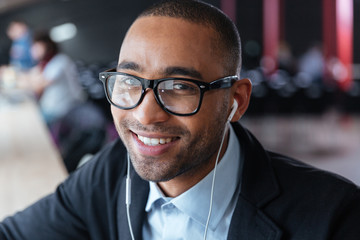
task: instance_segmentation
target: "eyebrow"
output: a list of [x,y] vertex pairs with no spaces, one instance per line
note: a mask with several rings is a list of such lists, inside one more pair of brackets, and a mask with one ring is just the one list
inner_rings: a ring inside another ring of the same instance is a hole
[[117,68],[118,72],[120,70],[133,70],[139,72],[141,71],[141,69],[140,65],[134,62],[125,61],[118,64]]
[[[195,78],[201,80],[203,79],[201,73],[193,68],[178,66],[170,66],[165,68],[161,75],[168,76],[178,75],[186,77]],[[134,62],[128,61],[124,61],[117,65],[117,71],[124,70],[132,70],[138,72],[142,72],[143,69],[142,69],[140,65]]]
[[185,76],[198,79],[201,80],[203,79],[201,73],[193,68],[182,67],[178,66],[173,66],[171,67],[167,67],[164,72],[166,76],[177,75]]

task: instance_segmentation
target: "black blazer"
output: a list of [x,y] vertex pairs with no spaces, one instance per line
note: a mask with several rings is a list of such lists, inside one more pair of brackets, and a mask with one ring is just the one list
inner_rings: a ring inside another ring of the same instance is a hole
[[[265,151],[253,136],[236,122],[233,126],[241,144],[241,152],[244,156],[244,163],[240,196],[233,215],[227,239],[232,240],[238,239],[245,240],[323,240],[328,239],[349,240],[360,240],[360,191],[358,187],[341,177],[318,169],[281,155]],[[87,164],[75,172],[51,194],[20,213],[6,219],[0,224],[0,240],[12,239],[41,240],[73,240],[92,239],[101,240],[130,239],[126,215],[125,198],[126,150],[120,140],[116,140],[99,153]],[[135,237],[140,240],[149,188],[148,183],[140,178],[132,168],[131,174],[132,180],[132,195],[131,216]]]

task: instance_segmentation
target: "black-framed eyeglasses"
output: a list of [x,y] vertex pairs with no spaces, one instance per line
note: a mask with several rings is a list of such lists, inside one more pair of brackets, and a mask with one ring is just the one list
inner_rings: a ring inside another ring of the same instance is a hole
[[99,73],[99,78],[103,83],[107,99],[113,105],[121,109],[126,110],[135,108],[141,103],[148,88],[153,90],[156,100],[161,107],[167,112],[179,116],[189,116],[198,112],[201,105],[204,93],[207,91],[215,89],[230,88],[238,78],[237,76],[228,76],[208,83],[196,80],[183,78],[167,78],[152,80],[146,79],[120,72],[116,72],[116,69],[112,69]]

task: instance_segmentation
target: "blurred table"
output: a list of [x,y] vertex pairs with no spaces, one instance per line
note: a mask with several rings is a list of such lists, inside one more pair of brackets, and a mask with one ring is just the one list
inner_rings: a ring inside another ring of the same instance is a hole
[[56,186],[66,178],[67,174],[60,155],[53,143],[46,126],[42,119],[38,108],[35,102],[25,95],[15,93],[15,95],[7,94],[7,96],[0,92],[0,221],[6,216],[22,209],[42,197],[55,190]]

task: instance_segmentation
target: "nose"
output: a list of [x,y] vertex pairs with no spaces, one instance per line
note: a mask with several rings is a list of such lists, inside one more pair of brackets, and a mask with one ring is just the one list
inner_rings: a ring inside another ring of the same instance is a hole
[[132,110],[133,117],[138,120],[141,124],[146,125],[154,124],[155,123],[159,123],[167,121],[170,116],[170,114],[164,111],[160,105],[158,103],[155,98],[153,91],[149,89],[147,89],[144,97],[142,101],[137,107]]

